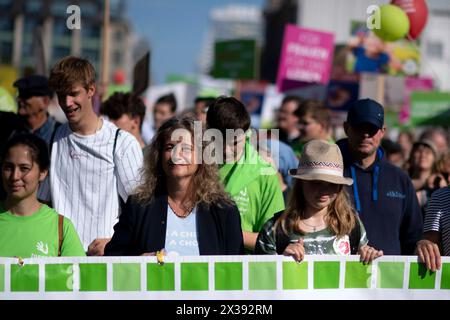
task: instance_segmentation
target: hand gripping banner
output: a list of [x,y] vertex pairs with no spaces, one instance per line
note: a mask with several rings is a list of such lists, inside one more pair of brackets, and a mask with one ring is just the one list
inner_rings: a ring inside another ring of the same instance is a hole
[[0,300],[30,299],[37,300],[45,299],[92,300],[96,299],[115,300],[252,300],[355,299],[372,300],[411,299],[450,300],[450,257],[443,257],[441,270],[432,273],[419,264],[416,257],[396,256],[385,256],[366,266],[359,261],[359,256],[309,256],[301,263],[294,262],[292,258],[280,256],[201,256],[172,258],[164,257],[164,262],[159,264],[156,257],[101,257],[24,259],[22,264],[15,258],[0,258]]

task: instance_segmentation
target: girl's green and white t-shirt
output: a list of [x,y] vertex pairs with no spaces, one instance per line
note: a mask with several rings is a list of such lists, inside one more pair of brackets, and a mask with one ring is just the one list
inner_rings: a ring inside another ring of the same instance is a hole
[[[5,211],[2,204],[0,204],[0,257],[13,257],[28,258],[53,257],[58,256],[59,239],[58,230],[58,215],[56,211],[44,204],[36,212],[29,216],[17,216]],[[85,256],[85,252],[78,235],[70,219],[64,218],[63,225],[63,239],[61,249],[61,256]]]
[[[339,255],[350,255],[351,253],[350,239],[348,234],[342,237],[338,237],[327,228],[306,234],[295,232],[289,236],[291,243],[295,243],[302,237],[306,255],[322,255],[326,254]],[[265,224],[258,237],[257,245],[258,251],[267,254],[277,254],[276,241],[276,232],[274,227],[276,220],[272,219]],[[368,241],[365,229],[358,216],[361,237],[360,238],[359,247],[368,244]]]

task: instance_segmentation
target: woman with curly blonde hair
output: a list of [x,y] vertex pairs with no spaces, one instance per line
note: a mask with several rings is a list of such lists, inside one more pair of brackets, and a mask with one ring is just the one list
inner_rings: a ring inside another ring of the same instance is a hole
[[256,247],[256,253],[265,254],[281,254],[293,256],[296,261],[302,261],[305,254],[336,254],[340,255],[361,254],[361,261],[368,263],[384,253],[367,245],[368,241],[364,227],[354,210],[343,187],[353,183],[352,179],[343,177],[344,166],[342,156],[338,146],[322,140],[312,140],[304,146],[300,161],[299,168],[290,171],[291,176],[297,179],[294,185],[291,198],[286,210],[277,214],[265,224],[258,236]]
[[[111,241],[105,249],[105,255],[152,255],[164,249],[164,253],[170,255],[223,255],[244,253],[243,241],[239,211],[234,203],[225,192],[220,182],[216,165],[202,162],[200,156],[206,146],[202,141],[202,132],[194,132],[194,118],[187,117],[169,119],[159,128],[146,153],[142,172],[142,182],[128,202],[124,205],[119,221],[114,228],[115,232]],[[200,134],[196,138],[193,134]]]

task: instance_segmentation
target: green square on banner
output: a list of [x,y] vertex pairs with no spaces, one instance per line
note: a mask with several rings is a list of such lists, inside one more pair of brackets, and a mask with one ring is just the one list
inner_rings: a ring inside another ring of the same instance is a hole
[[410,266],[409,289],[435,289],[435,284],[436,272],[432,272],[427,270],[424,264],[419,263],[415,263],[411,262]]
[[208,290],[209,285],[208,272],[208,263],[181,263],[181,291],[201,291]]
[[371,275],[372,265],[365,265],[361,262],[353,261],[346,261],[345,280],[345,288],[370,288]]
[[249,262],[249,290],[276,290],[276,262]]
[[335,289],[339,288],[340,264],[340,262],[336,261],[314,261],[314,289]]
[[3,292],[4,291],[5,275],[5,271],[4,273],[5,267],[3,264],[0,264],[0,292]]
[[224,262],[215,262],[215,290],[243,290],[242,263],[240,262],[232,263]]
[[39,291],[39,265],[35,264],[20,266],[16,264],[11,264],[11,292],[21,292],[23,291],[28,292],[35,292]]
[[103,263],[97,263],[81,264],[79,265],[80,269],[80,291],[107,291],[107,265]]
[[141,286],[140,282],[141,278],[141,269],[139,263],[113,263],[113,291],[140,291]]
[[404,266],[405,266],[404,262],[378,262],[377,288],[392,289],[403,289],[404,270]]
[[50,292],[55,291],[59,292],[66,291],[73,291],[73,264],[46,264],[45,267],[45,290]]
[[174,263],[165,263],[162,265],[155,263],[148,263],[147,266],[147,291],[175,291],[175,280]]
[[441,282],[440,287],[440,289],[450,289],[450,263],[443,263],[441,268],[442,272]]
[[295,262],[283,262],[283,290],[294,289],[308,289],[308,262],[297,263]]

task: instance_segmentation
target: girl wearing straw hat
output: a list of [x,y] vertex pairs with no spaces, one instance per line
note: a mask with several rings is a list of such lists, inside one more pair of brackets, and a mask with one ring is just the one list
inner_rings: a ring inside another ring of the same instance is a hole
[[383,252],[368,246],[368,241],[364,227],[352,206],[342,185],[352,185],[353,179],[343,177],[344,166],[341,152],[337,145],[321,140],[313,140],[305,144],[298,169],[290,170],[290,175],[297,179],[294,185],[292,195],[286,210],[277,214],[265,224],[258,236],[256,247],[256,254],[282,254],[293,257],[298,262],[302,261],[305,254],[335,254],[339,255],[360,254],[362,262],[369,263],[374,259],[383,255]]

